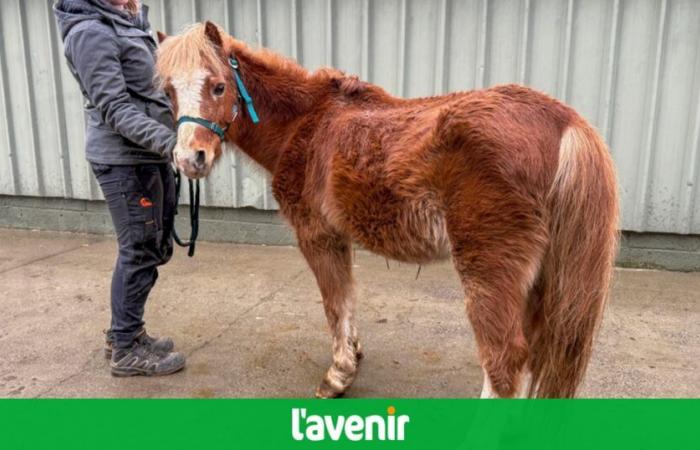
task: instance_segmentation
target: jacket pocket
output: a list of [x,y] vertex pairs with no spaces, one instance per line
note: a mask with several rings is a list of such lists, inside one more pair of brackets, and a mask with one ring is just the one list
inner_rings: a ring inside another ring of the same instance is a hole
[[86,147],[89,154],[112,154],[120,149],[124,146],[123,140],[121,135],[111,129],[108,125],[103,124],[101,125],[88,125],[86,132]]

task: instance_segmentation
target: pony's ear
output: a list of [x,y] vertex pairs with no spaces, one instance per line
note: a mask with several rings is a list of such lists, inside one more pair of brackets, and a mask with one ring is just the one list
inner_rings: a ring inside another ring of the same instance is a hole
[[168,38],[168,35],[163,32],[159,31],[156,31],[157,35],[158,43],[162,43],[164,41]]
[[205,24],[205,34],[211,43],[220,48],[223,47],[223,41],[218,27],[213,23],[208,20]]

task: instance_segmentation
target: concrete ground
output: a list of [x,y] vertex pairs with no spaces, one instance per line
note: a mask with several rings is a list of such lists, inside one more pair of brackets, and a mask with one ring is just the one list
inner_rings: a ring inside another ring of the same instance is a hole
[[[102,332],[109,320],[108,288],[116,250],[112,237],[0,229],[0,397],[310,397],[330,362],[330,344],[319,295],[312,276],[296,248],[201,243],[193,260],[180,251],[165,268],[148,304],[146,318],[150,333],[169,334],[188,358],[187,370],[169,377],[120,379],[111,377],[101,350]],[[482,375],[476,359],[474,340],[464,313],[463,294],[449,263],[424,267],[416,281],[416,266],[393,263],[387,271],[385,259],[357,250],[355,264],[358,287],[358,323],[366,355],[349,397],[478,397]],[[700,273],[678,273],[643,270],[617,270],[613,294],[582,393],[583,397],[700,397]]]

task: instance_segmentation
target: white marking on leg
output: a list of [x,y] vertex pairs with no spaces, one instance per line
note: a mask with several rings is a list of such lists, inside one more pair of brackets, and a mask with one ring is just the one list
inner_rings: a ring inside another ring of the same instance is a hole
[[484,369],[484,380],[481,394],[480,398],[485,399],[495,398],[499,398],[497,394],[493,390],[489,377],[486,371]]
[[516,397],[519,398],[528,398],[528,393],[530,389],[532,382],[532,376],[531,372],[527,369],[523,369],[520,381],[520,385]]
[[355,372],[356,364],[356,358],[352,341],[352,327],[346,311],[341,312],[343,315],[338,328],[339,335],[334,337],[336,342],[334,358],[335,364],[344,371],[351,373]]
[[351,332],[350,321],[348,317],[347,307],[345,305],[342,312],[343,316],[341,320],[341,327],[342,337],[347,338],[351,336]]

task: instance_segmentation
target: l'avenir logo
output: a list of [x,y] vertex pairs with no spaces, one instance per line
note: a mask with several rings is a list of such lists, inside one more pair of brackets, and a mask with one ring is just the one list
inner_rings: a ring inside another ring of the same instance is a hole
[[405,441],[406,427],[410,420],[409,415],[396,415],[396,407],[388,406],[386,415],[375,415],[363,416],[355,415],[345,416],[319,415],[310,413],[306,408],[292,408],[291,415],[292,436],[294,440],[299,441],[307,440],[312,441],[322,441],[328,439],[335,441],[340,440],[343,436],[350,441],[370,441],[374,440]]

